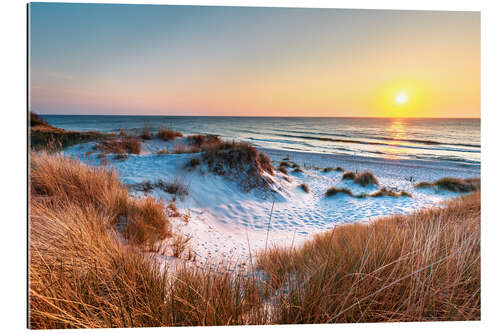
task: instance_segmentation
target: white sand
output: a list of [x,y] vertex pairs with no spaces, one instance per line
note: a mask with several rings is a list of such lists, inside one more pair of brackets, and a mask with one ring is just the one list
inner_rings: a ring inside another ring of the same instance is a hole
[[[380,216],[408,213],[416,209],[432,206],[457,195],[451,192],[428,189],[414,189],[413,184],[421,181],[433,181],[443,177],[480,177],[480,168],[466,167],[451,163],[422,161],[393,160],[263,149],[271,158],[276,166],[286,155],[303,169],[304,173],[294,173],[289,169],[290,182],[285,181],[279,172],[273,178],[275,195],[258,191],[244,192],[235,182],[208,172],[202,167],[192,171],[185,170],[184,165],[194,154],[169,154],[157,156],[156,151],[165,148],[171,150],[178,144],[183,143],[185,139],[177,139],[168,143],[158,140],[144,141],[141,155],[131,155],[127,160],[120,162],[109,159],[108,167],[116,169],[121,180],[126,184],[134,184],[149,180],[182,181],[190,193],[184,198],[177,198],[176,202],[181,213],[191,216],[187,224],[180,218],[173,220],[175,229],[191,238],[191,246],[196,254],[196,263],[203,265],[208,262],[214,266],[220,262],[245,263],[250,258],[249,247],[253,253],[265,248],[267,238],[269,247],[275,244],[290,246],[300,243],[314,233],[329,229],[338,224],[354,222],[365,222]],[[385,186],[410,192],[414,198],[402,197],[398,198],[386,197],[360,199],[341,194],[328,198],[323,195],[330,186],[350,188],[355,193],[371,193]],[[325,173],[315,168],[338,167],[352,171],[371,171],[378,179],[381,185],[364,188],[349,181],[340,181],[342,173],[333,171]],[[84,152],[90,150],[92,143],[70,147],[66,152],[94,165],[100,164],[96,154],[84,158]],[[158,189],[148,194],[168,202],[174,197]],[[309,185],[311,192],[306,193],[298,187],[302,182]],[[273,214],[269,223],[273,200],[274,204]],[[134,192],[135,195],[144,195],[144,192]],[[269,239],[266,233],[270,226]],[[408,178],[414,177],[413,183]]]

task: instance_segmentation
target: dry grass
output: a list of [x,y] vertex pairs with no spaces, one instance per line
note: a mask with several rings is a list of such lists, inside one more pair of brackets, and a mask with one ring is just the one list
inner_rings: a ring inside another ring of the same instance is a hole
[[[139,246],[164,237],[168,229],[168,218],[162,205],[151,198],[132,199],[114,173],[101,168],[90,168],[73,159],[41,153],[31,155],[30,173],[29,276],[29,328],[58,328],[125,327],[307,323],[448,320],[480,320],[480,192],[454,200],[446,208],[422,210],[411,215],[383,218],[369,224],[355,224],[345,225],[316,236],[298,248],[274,248],[258,256],[258,265],[269,278],[256,278],[253,274],[233,273],[223,270],[214,272],[185,268],[173,273],[159,268],[162,264],[141,250],[146,248],[121,241],[120,234]],[[187,249],[186,237],[172,238],[172,255],[183,256]],[[172,201],[166,212],[177,210]]]
[[416,188],[437,187],[437,188],[454,192],[464,193],[465,192],[470,192],[479,190],[481,185],[480,178],[466,178],[468,179],[450,178],[446,177],[438,180],[433,183],[423,182],[419,183],[415,186]]
[[355,183],[360,185],[364,187],[368,185],[378,185],[378,181],[377,179],[372,173],[368,172],[364,172],[359,174],[357,173],[352,172],[348,171],[350,172],[345,172],[342,177],[342,180],[353,180],[354,182]]
[[183,136],[181,132],[173,130],[173,129],[160,128],[157,133],[158,137],[165,141],[170,141],[178,137],[182,137]]
[[185,168],[190,171],[194,170],[196,168],[201,164],[201,160],[200,157],[196,156],[190,158],[188,162],[185,164]]
[[288,171],[287,171],[286,167],[280,165],[277,169],[277,170],[286,175],[288,175]]
[[144,125],[139,136],[141,139],[146,140],[151,140],[152,138],[151,130],[149,126],[145,125]]
[[30,112],[29,143],[32,150],[42,150],[57,151],[61,149],[72,145],[95,140],[108,137],[111,135],[97,132],[87,132],[69,131],[51,126],[39,116]]
[[[218,175],[223,175],[234,178],[242,178],[240,183],[245,191],[255,188],[267,188],[269,184],[270,180],[264,177],[264,172],[274,176],[274,168],[269,157],[265,154],[259,151],[253,146],[247,143],[222,141],[212,144],[207,144],[202,146],[202,160],[207,163],[209,170]],[[244,177],[240,177],[243,173]]]
[[58,155],[51,155],[44,152],[30,155],[30,192],[33,199],[61,206],[72,204],[78,205],[84,209],[94,210],[100,214],[105,214],[107,219],[112,222],[109,226],[130,225],[135,225],[135,231],[127,230],[126,235],[129,239],[139,239],[146,243],[151,243],[171,235],[170,224],[166,217],[158,213],[163,210],[163,205],[149,198],[135,199],[129,196],[127,188],[120,183],[116,174],[112,171],[101,168],[95,168],[89,167],[76,160]]
[[370,224],[353,224],[340,226],[330,231],[316,236],[298,249],[276,248],[259,255],[258,264],[269,276],[269,284],[287,292],[277,293],[274,323],[313,323],[403,321],[480,320],[480,192],[452,201],[447,208],[422,210],[411,215],[382,218]]
[[94,149],[100,151],[104,153],[111,153],[119,155],[127,153],[132,154],[139,154],[141,150],[141,143],[136,137],[130,136],[123,137],[118,137],[108,138],[103,140],[99,142],[94,145]]
[[212,134],[205,135],[200,134],[196,135],[192,135],[187,137],[189,143],[193,146],[200,148],[204,146],[218,144],[219,144],[223,141],[216,135],[210,135]]
[[309,186],[305,183],[300,184],[299,186],[304,192],[309,193],[310,193],[310,190]]
[[395,197],[414,197],[406,191],[397,192],[384,187],[377,191],[373,193],[369,194],[364,193],[358,194],[353,194],[351,190],[347,188],[341,188],[331,187],[325,192],[325,196],[328,197],[334,196],[338,194],[346,194],[352,197],[360,199],[371,197],[373,198],[386,196]]

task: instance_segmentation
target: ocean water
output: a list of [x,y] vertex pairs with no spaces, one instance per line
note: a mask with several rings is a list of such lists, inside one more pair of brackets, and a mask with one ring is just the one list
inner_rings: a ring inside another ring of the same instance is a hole
[[219,135],[223,138],[249,142],[259,147],[295,151],[388,158],[393,159],[438,160],[474,167],[480,166],[480,119],[425,119],[405,118],[401,119],[379,118],[292,118],[264,117],[196,117],[174,116],[102,116],[80,115],[42,115],[50,124],[67,130],[117,132],[121,129],[138,130],[148,125],[155,132],[160,126],[182,131],[185,135],[202,133]]

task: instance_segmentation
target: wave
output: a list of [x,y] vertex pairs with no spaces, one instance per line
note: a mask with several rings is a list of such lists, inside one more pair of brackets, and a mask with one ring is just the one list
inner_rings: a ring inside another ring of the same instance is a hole
[[[449,147],[446,148],[442,147],[436,147],[414,146],[401,144],[382,142],[367,141],[350,139],[333,138],[325,137],[303,136],[298,136],[286,134],[282,134],[282,136],[287,137],[304,139],[309,140],[326,141],[330,142],[347,143],[367,145],[380,146],[385,146],[407,148],[418,149],[422,149],[441,150],[462,152],[475,153],[480,153],[480,150],[476,150],[456,149]],[[397,139],[390,138],[385,141],[393,141],[414,143],[418,143],[430,145],[449,145],[469,147],[480,147],[480,146],[469,144],[452,144],[434,141],[426,140],[402,139],[401,140]]]

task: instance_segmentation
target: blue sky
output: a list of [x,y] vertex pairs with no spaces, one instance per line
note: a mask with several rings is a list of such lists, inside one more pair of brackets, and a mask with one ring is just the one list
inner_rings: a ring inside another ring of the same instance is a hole
[[[418,86],[411,113],[421,108],[419,115],[456,116],[479,115],[479,13],[465,12],[425,12],[362,10],[220,7],[153,5],[126,5],[31,3],[30,8],[30,72],[31,108],[41,113],[70,114],[168,114],[195,115],[315,115],[332,116],[341,115],[364,116],[392,112],[390,107],[374,101],[380,94],[403,81],[400,89]],[[431,96],[438,101],[430,104],[423,103],[424,97],[429,101]]]

